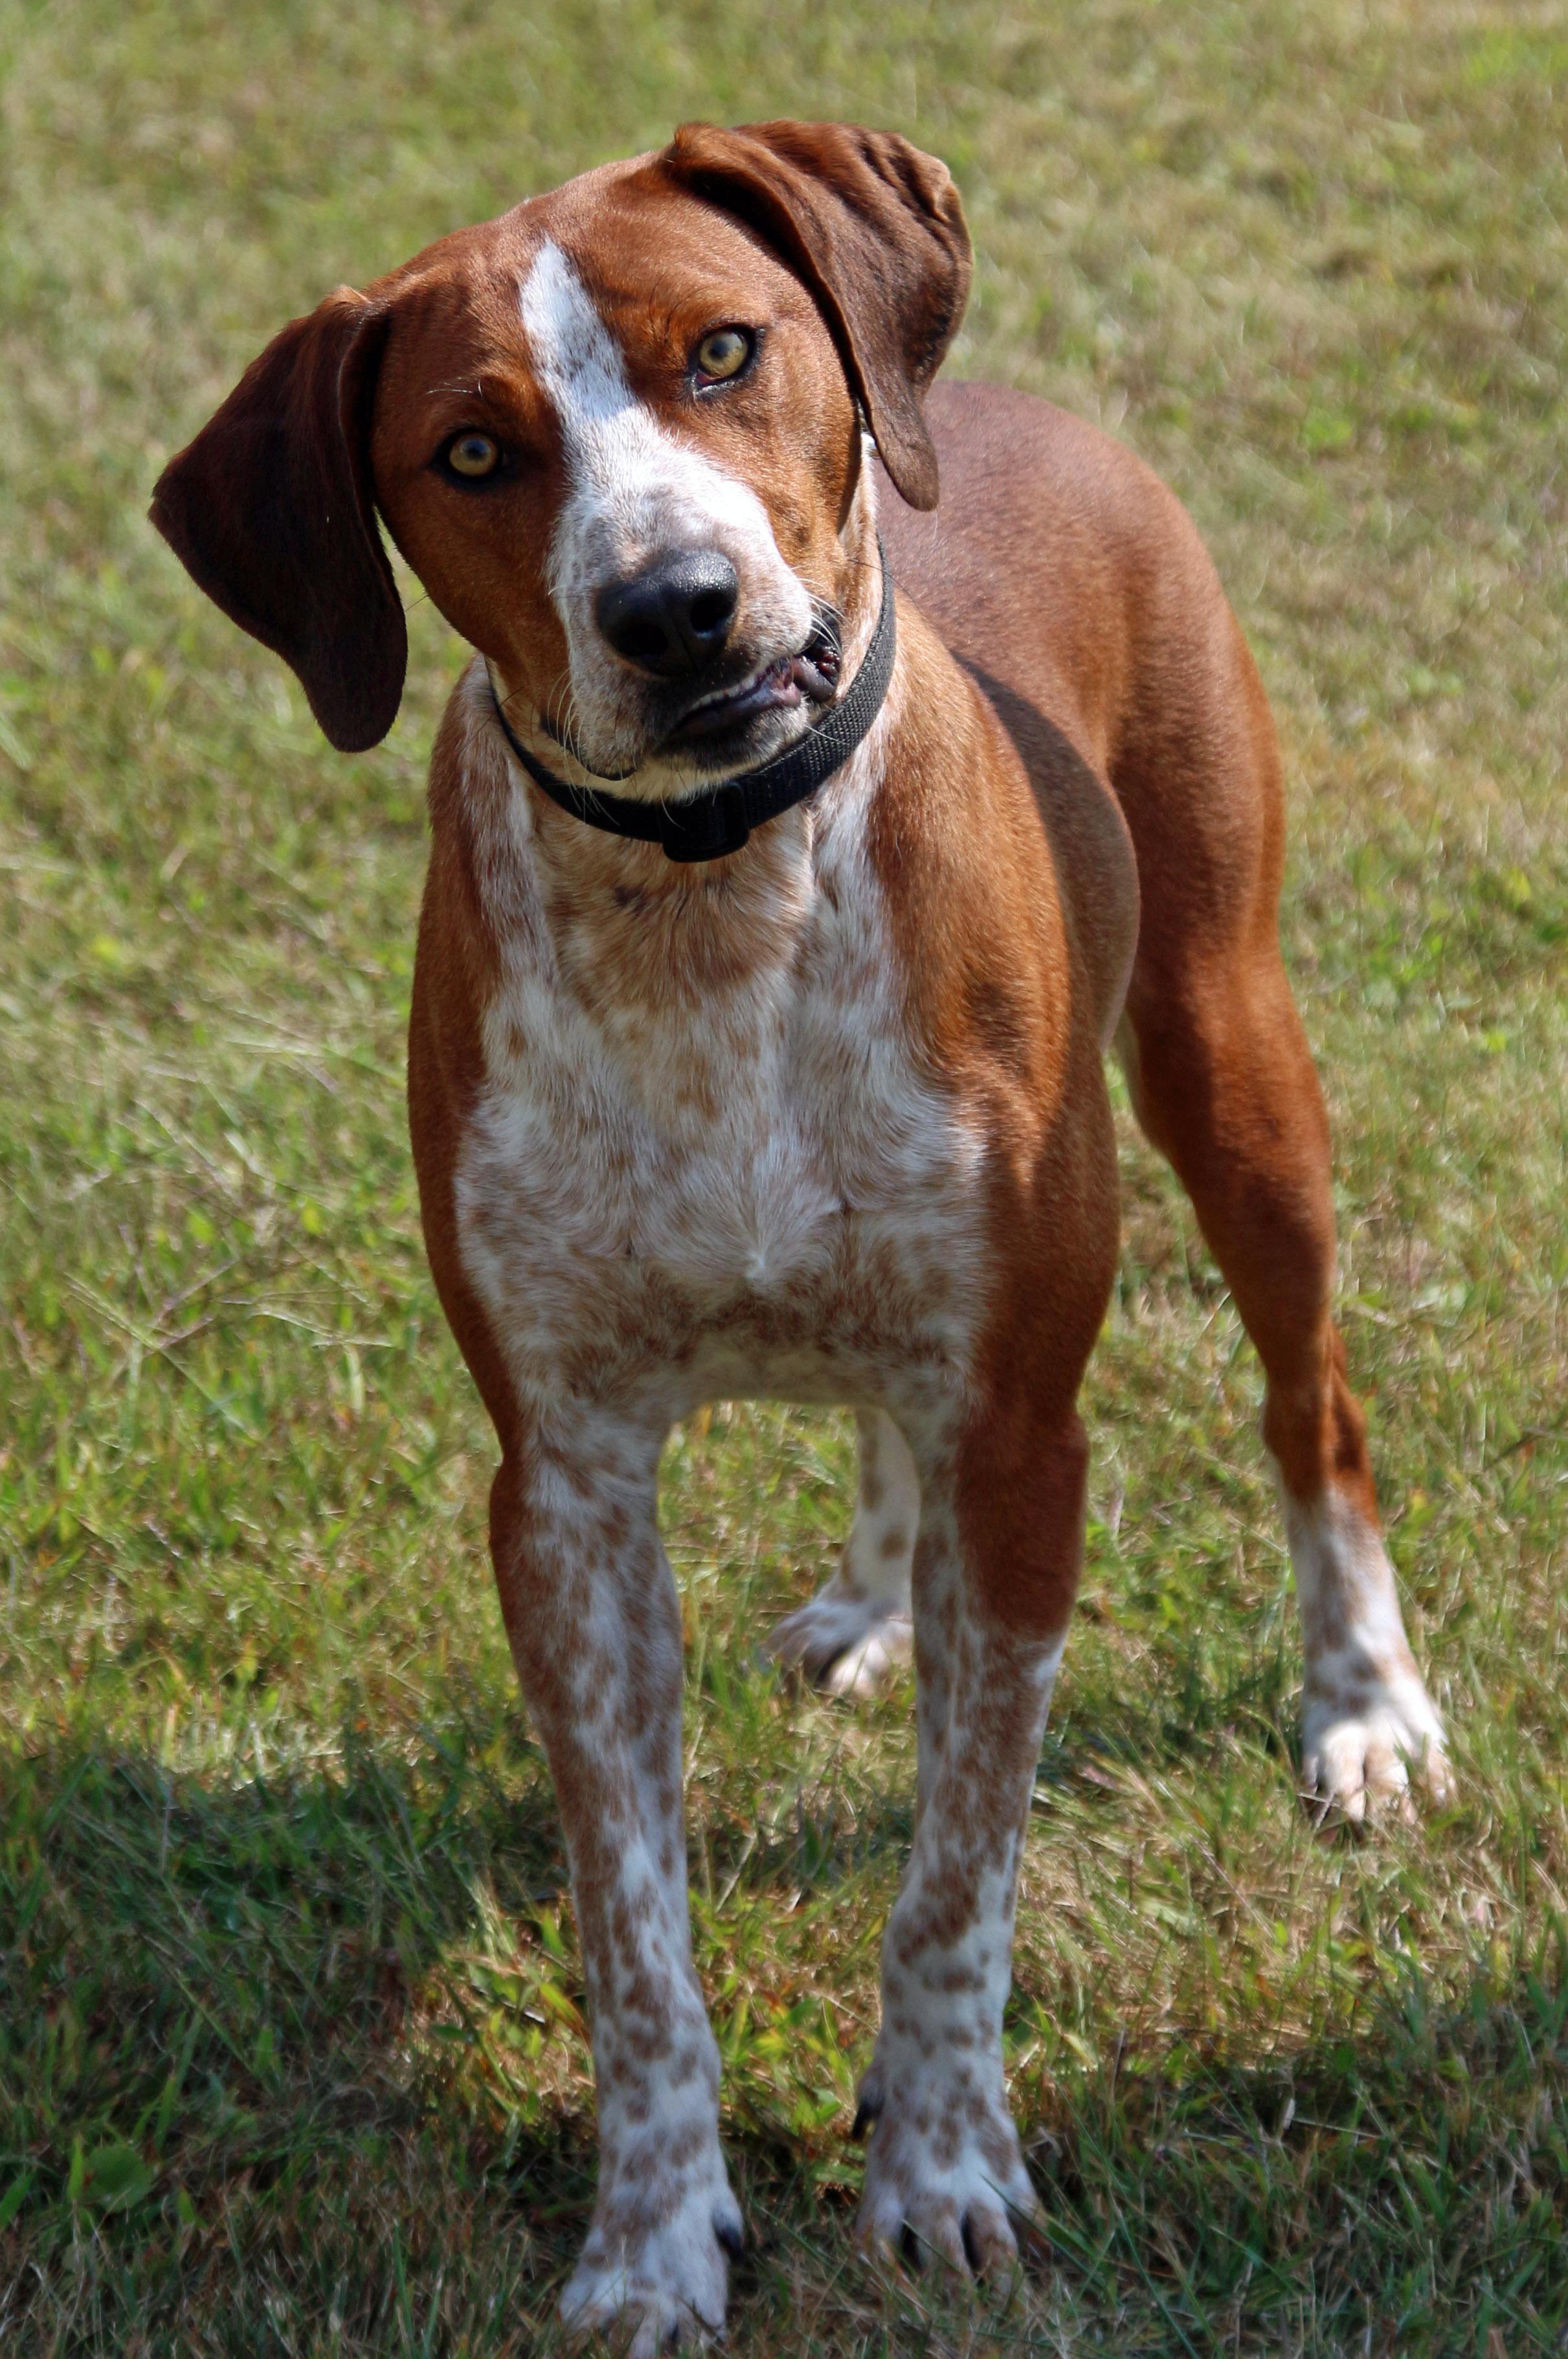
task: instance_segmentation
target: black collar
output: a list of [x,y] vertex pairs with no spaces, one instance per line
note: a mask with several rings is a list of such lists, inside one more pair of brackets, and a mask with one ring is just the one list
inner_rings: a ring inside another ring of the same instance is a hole
[[569,784],[554,776],[517,739],[491,687],[498,720],[515,756],[539,788],[561,808],[590,826],[618,836],[659,843],[670,860],[681,863],[703,862],[734,853],[745,844],[753,830],[809,797],[862,743],[881,708],[890,680],[896,649],[894,601],[888,562],[878,538],[882,574],[881,609],[874,635],[854,682],[819,723],[769,762],[671,803],[651,803]]

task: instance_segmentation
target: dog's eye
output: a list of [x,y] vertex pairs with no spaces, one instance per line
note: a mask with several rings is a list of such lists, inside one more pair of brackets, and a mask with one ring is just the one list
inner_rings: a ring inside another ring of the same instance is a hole
[[459,434],[447,445],[443,455],[447,465],[453,473],[468,480],[479,480],[495,473],[500,460],[499,447],[493,438],[481,432],[472,430]]
[[695,369],[700,375],[710,382],[722,382],[735,377],[744,369],[754,350],[754,340],[746,331],[730,327],[711,332],[697,345],[694,356]]

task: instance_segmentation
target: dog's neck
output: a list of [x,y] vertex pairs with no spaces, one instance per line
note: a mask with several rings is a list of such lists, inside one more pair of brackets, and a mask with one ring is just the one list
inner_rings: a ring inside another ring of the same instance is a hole
[[[456,741],[468,874],[479,919],[506,967],[516,961],[573,999],[598,1029],[631,1036],[648,1023],[723,1028],[785,992],[820,923],[855,923],[854,908],[875,890],[869,848],[874,808],[891,773],[908,766],[931,649],[909,608],[899,618],[898,658],[882,711],[861,745],[812,798],[758,828],[739,853],[706,864],[677,865],[659,847],[594,832],[545,799],[511,757],[495,721],[484,668],[474,666],[459,696],[462,736]],[[859,614],[854,619],[863,646],[866,635]]]

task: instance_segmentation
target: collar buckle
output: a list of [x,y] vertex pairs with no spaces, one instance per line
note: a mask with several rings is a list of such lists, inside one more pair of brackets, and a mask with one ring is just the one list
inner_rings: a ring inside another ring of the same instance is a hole
[[738,781],[730,781],[676,805],[659,805],[657,813],[661,848],[670,861],[680,864],[700,863],[732,853],[746,845],[751,832],[745,794]]

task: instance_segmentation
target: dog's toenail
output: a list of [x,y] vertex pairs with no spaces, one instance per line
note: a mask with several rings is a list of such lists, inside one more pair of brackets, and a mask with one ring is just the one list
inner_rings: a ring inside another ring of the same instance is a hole
[[723,2215],[714,2215],[713,2227],[716,2239],[732,2259],[738,2259],[745,2250],[745,2234],[743,2223],[737,2218],[729,2218]]

